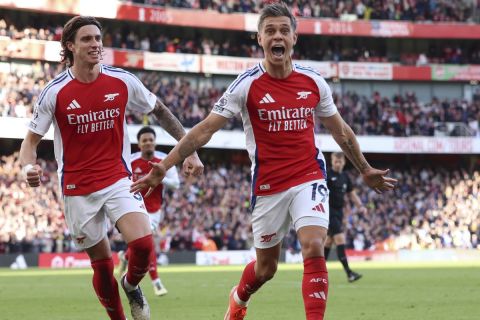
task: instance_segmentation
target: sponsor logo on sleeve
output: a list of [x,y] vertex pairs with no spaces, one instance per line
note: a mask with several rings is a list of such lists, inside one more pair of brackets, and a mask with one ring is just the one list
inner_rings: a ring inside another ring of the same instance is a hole
[[214,105],[213,110],[215,112],[222,113],[225,109],[225,107],[228,103],[228,99],[226,95],[223,95],[218,102]]

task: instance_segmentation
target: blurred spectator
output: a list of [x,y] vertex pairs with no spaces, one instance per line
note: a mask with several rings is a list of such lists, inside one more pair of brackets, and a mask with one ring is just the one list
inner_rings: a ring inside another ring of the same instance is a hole
[[429,62],[427,57],[424,53],[420,53],[422,54],[419,54],[416,62],[416,66],[425,66],[429,64]]

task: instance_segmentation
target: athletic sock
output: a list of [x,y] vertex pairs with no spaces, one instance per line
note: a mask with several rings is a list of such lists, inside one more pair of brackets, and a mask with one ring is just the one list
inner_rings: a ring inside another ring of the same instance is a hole
[[251,295],[257,291],[263,284],[256,278],[254,266],[256,261],[254,260],[249,263],[245,268],[242,275],[240,282],[237,288],[236,295],[234,293],[234,297],[238,297],[241,301],[236,302],[242,302],[247,303]]
[[351,268],[350,270],[345,250],[345,245],[341,244],[343,245],[337,245],[337,254],[339,259],[342,264],[344,269],[347,274],[347,275],[351,273]]
[[149,273],[151,280],[154,281],[157,279],[158,279],[157,264],[157,259],[155,250],[152,248],[151,254],[150,254]]
[[135,289],[138,284],[148,271],[150,262],[150,255],[153,250],[153,238],[151,234],[130,242],[128,245],[129,254],[128,267],[125,284],[127,289],[130,289],[128,283],[132,288],[132,290]]
[[90,262],[94,272],[92,281],[94,289],[100,302],[105,308],[110,319],[113,320],[125,320],[125,317],[119,294],[118,285],[113,275],[114,266],[112,258],[98,260]]
[[312,258],[304,259],[304,272],[302,284],[302,293],[304,302],[306,318],[308,320],[323,320],[326,307],[328,292],[328,274],[324,257],[316,257]]

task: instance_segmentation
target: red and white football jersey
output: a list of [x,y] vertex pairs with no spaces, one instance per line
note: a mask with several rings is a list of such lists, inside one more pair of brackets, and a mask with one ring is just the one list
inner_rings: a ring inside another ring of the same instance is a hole
[[58,172],[63,193],[69,196],[89,194],[104,188],[114,183],[120,179],[131,175],[130,156],[130,145],[125,118],[126,109],[132,110],[143,113],[148,113],[153,110],[156,100],[156,96],[145,88],[136,76],[124,70],[100,64],[100,73],[97,79],[90,83],[83,83],[74,78],[70,68],[61,73],[44,88],[35,105],[33,117],[29,125],[29,130],[42,136],[46,134],[52,122],[54,126],[54,147],[55,155],[58,165]]
[[[162,208],[164,187],[178,189],[180,185],[180,182],[177,170],[175,166],[173,166],[167,171],[162,183],[158,185],[148,197],[144,195],[148,192],[148,188],[141,191],[148,214],[149,213],[156,213]],[[133,175],[133,182],[143,177],[149,173],[151,169],[149,162],[160,162],[168,155],[159,151],[155,151],[153,160],[146,160],[142,158],[141,152],[134,153],[131,157],[131,163]]]
[[293,65],[293,71],[286,79],[275,79],[268,74],[262,64],[260,63],[237,77],[214,107],[212,112],[229,118],[240,112],[242,117],[244,129],[246,136],[246,145],[252,164],[252,195],[268,195],[280,192],[302,183],[326,177],[326,169],[324,157],[315,139],[314,130],[314,114],[325,118],[333,115],[337,112],[328,83],[313,69],[296,64]]

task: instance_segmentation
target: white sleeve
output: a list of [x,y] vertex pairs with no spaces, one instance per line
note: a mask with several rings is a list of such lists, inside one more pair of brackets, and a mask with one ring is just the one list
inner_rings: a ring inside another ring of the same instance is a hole
[[135,75],[128,73],[128,75],[124,78],[129,88],[129,99],[127,107],[128,109],[133,111],[137,111],[144,114],[150,113],[154,108],[157,99],[155,95],[146,88],[143,84]]
[[242,110],[246,103],[246,89],[245,85],[249,81],[242,81],[241,77],[245,74],[240,74],[237,78],[229,87],[218,101],[214,105],[212,112],[213,113],[229,118],[233,117]]
[[337,108],[334,103],[331,90],[329,86],[325,80],[321,77],[316,77],[315,81],[319,89],[320,99],[319,103],[316,107],[315,111],[316,111],[317,116],[324,117],[328,117],[332,116],[337,113]]
[[54,117],[55,107],[56,103],[57,91],[50,88],[46,88],[47,90],[42,91],[34,106],[33,116],[28,126],[29,130],[33,132],[42,136],[46,134],[49,129]]
[[162,182],[167,188],[174,189],[178,189],[180,185],[180,182],[177,170],[175,166],[174,166],[167,170],[167,171],[165,176]]

